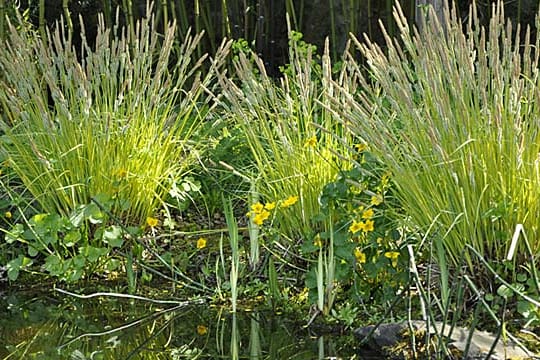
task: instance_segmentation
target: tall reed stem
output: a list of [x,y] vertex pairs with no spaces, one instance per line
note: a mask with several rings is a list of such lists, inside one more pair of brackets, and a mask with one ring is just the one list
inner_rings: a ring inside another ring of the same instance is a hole
[[73,32],[73,25],[70,12],[69,9],[69,0],[63,0],[62,3],[62,7],[67,27],[68,37],[68,43],[71,43]]
[[169,22],[168,11],[168,4],[167,0],[163,0],[161,1],[161,5],[163,20],[163,26],[166,27]]
[[45,0],[40,0],[39,3],[39,17],[38,21],[39,31],[41,36],[43,40],[47,39],[46,32],[45,11]]
[[0,0],[0,43],[4,40],[5,36],[5,26],[6,8],[6,4],[5,0]]
[[[248,229],[250,245],[250,256],[249,260],[251,269],[254,270],[258,264],[260,256],[259,235],[259,228],[253,221],[252,217],[250,216],[248,224]],[[256,180],[251,180],[249,202],[249,204],[256,204],[259,200],[259,195],[257,191]]]

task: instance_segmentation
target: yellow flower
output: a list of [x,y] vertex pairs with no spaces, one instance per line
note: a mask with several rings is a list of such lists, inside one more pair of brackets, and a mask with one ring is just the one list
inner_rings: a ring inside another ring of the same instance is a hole
[[282,202],[281,206],[282,208],[286,208],[295,204],[298,200],[298,196],[290,196]]
[[380,205],[383,201],[383,196],[380,194],[376,194],[378,195],[373,195],[371,198],[371,205],[376,206]]
[[273,210],[275,208],[276,204],[275,202],[271,202],[269,203],[268,203],[264,205],[264,209],[269,210]]
[[119,178],[125,178],[127,175],[128,174],[126,169],[122,168],[120,168],[115,171],[115,175]]
[[354,146],[358,152],[362,152],[366,150],[367,149],[367,145],[362,143],[358,144],[355,144]]
[[374,230],[374,221],[372,220],[366,220],[366,221],[362,230],[365,232],[369,232]]
[[305,147],[315,147],[317,143],[317,137],[315,136],[311,136],[313,137],[308,138],[304,144]]
[[263,209],[262,211],[258,213],[254,216],[253,221],[255,224],[259,226],[262,225],[265,220],[269,218],[270,214],[270,212],[266,210]]
[[388,185],[389,179],[391,175],[391,173],[390,172],[386,172],[381,178],[381,185],[382,183],[383,187],[387,187],[385,186]]
[[260,213],[264,208],[263,204],[259,202],[257,202],[251,206],[251,210],[256,214]]
[[156,218],[151,217],[147,217],[146,220],[146,224],[151,227],[153,228],[157,226],[158,224],[158,219]]
[[12,213],[10,211],[6,211],[4,215],[5,217],[5,218],[9,219],[12,218]]
[[196,331],[197,329],[197,334],[202,336],[206,334],[208,330],[206,326],[202,325],[198,325]]
[[373,217],[374,213],[373,209],[371,208],[366,210],[365,210],[362,215],[362,218],[365,219],[371,219]]
[[318,247],[322,247],[322,241],[319,234],[318,233],[314,240],[314,245]]
[[358,263],[362,264],[366,263],[366,257],[365,253],[363,253],[361,249],[357,247],[354,251],[354,255]]
[[365,225],[362,221],[358,222],[355,220],[354,219],[350,227],[349,228],[349,232],[353,233],[353,234],[361,230],[364,230],[365,226]]
[[207,244],[207,240],[206,239],[201,237],[201,238],[198,239],[196,245],[197,249],[201,249],[205,248]]
[[400,253],[395,251],[391,251],[389,252],[385,252],[384,255],[387,258],[391,260],[393,268],[397,266],[397,260]]

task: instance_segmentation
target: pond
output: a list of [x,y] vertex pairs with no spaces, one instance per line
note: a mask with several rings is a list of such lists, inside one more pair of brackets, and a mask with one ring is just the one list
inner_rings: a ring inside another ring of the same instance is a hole
[[56,292],[25,293],[0,293],[0,359],[68,359],[72,360],[127,359],[339,359],[366,359],[374,357],[356,355],[351,335],[326,333],[322,335],[304,327],[305,321],[266,311],[243,311],[232,315],[228,308],[212,306],[197,300],[166,304],[161,304],[127,298],[115,298],[104,296],[81,299]]

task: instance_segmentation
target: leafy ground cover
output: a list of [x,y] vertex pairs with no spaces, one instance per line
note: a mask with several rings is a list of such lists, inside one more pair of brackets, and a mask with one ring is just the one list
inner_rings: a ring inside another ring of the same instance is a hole
[[[538,339],[540,319],[536,190],[538,186],[538,43],[518,43],[498,4],[488,28],[481,27],[473,12],[465,30],[455,13],[447,12],[443,27],[432,13],[421,34],[410,28],[398,6],[395,13],[401,39],[387,37],[386,52],[368,40],[354,40],[339,63],[331,62],[328,44],[320,54],[297,33],[290,31],[290,62],[278,80],[267,76],[262,60],[241,42],[225,42],[212,57],[193,54],[200,35],[177,42],[173,26],[160,35],[150,18],[116,37],[103,25],[93,47],[86,44],[76,52],[62,30],[51,31],[45,38],[22,21],[9,29],[5,51],[0,54],[1,84],[0,202],[2,235],[0,260],[11,282],[23,283],[39,277],[74,287],[91,279],[124,279],[126,292],[135,293],[158,279],[191,294],[236,310],[239,305],[300,313],[308,325],[324,322],[351,328],[363,323],[418,319],[485,328],[518,342],[517,333]],[[444,336],[437,336],[427,356],[450,357]],[[365,69],[355,58],[355,46],[367,57]]]

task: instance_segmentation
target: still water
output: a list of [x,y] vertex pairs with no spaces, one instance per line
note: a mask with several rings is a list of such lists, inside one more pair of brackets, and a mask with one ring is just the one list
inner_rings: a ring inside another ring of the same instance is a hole
[[43,293],[36,296],[19,292],[0,294],[0,359],[63,359],[76,360],[127,359],[334,359],[361,359],[350,345],[355,342],[349,335],[317,335],[304,328],[302,322],[268,312],[245,311],[232,314],[225,308],[211,307],[207,303],[158,304],[146,301],[103,296],[84,299],[57,293]]

